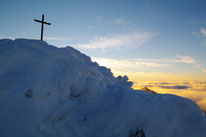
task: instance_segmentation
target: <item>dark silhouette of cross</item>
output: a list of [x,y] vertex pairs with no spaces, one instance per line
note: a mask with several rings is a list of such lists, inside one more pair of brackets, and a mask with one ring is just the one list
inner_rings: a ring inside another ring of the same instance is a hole
[[43,34],[44,24],[51,25],[51,23],[45,22],[44,21],[44,13],[42,16],[42,20],[41,21],[39,20],[34,19],[34,21],[38,22],[42,24],[41,27],[41,40],[43,40]]

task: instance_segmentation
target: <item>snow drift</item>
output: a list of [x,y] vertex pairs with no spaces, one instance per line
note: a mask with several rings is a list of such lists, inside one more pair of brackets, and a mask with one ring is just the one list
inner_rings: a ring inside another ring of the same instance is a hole
[[90,58],[71,47],[59,48],[49,45],[44,41],[20,39],[12,40],[5,39],[0,41],[0,136],[3,137],[134,137],[138,134],[143,134],[139,136],[154,137],[206,137],[206,119],[204,114],[196,104],[190,100],[173,95],[168,95],[153,94],[143,91],[139,91],[131,89],[131,84],[126,76],[115,78],[109,69],[100,66],[96,63],[92,62]]

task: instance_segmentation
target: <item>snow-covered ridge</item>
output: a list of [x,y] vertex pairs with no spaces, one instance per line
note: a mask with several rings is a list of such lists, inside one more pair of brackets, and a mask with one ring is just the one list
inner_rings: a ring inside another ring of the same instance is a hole
[[45,41],[20,39],[12,40],[5,39],[0,41],[0,136],[3,137],[93,137],[134,137],[138,134],[142,136],[151,137],[206,137],[206,120],[205,116],[198,106],[190,100],[173,95],[167,95],[153,94],[141,91],[131,89],[132,82],[128,82],[127,76],[115,78],[109,69],[100,66],[96,63],[92,62],[90,58],[71,47],[59,48],[49,45]]

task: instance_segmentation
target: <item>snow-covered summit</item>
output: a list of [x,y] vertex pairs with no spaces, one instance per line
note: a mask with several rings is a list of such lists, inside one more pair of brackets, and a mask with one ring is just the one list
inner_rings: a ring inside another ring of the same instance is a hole
[[132,83],[128,81],[127,76],[115,78],[109,69],[100,66],[96,63],[92,62],[90,58],[71,47],[59,48],[49,45],[45,41],[20,39],[12,40],[5,39],[0,41],[0,136],[3,137],[93,137],[134,137],[139,135],[149,137],[206,137],[206,120],[205,116],[198,106],[190,100],[173,95],[167,95],[153,94],[142,91],[136,91],[131,88]]

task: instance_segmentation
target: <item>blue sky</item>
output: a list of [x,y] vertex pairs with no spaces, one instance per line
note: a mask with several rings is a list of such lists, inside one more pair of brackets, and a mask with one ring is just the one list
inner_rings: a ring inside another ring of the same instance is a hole
[[[19,38],[40,39],[40,25],[32,20],[35,19],[41,19],[41,15],[45,13],[45,20],[52,23],[51,27],[46,25],[44,34],[45,40],[49,43],[60,47],[69,45],[92,57],[96,61],[100,64],[111,68],[114,73],[120,74],[125,73],[130,76],[131,72],[158,73],[161,75],[167,74],[172,75],[185,75],[181,80],[187,79],[204,80],[206,73],[206,7],[206,1],[202,0],[125,0],[40,0],[0,0],[0,38],[8,38],[12,39]],[[118,64],[115,68],[114,63]],[[145,77],[149,79],[151,77]]]
[[[70,45],[91,57],[96,62],[111,69],[115,76],[120,75],[127,75],[134,83],[133,88],[139,89],[146,86],[159,93],[170,93],[189,98],[193,100],[200,105],[202,109],[206,110],[206,35],[206,0],[0,0],[0,39],[5,38],[14,39],[19,38],[40,39],[40,24],[35,22],[34,19],[41,19],[41,15],[45,13],[45,20],[53,24],[50,26],[45,25],[44,39],[50,44],[61,47]],[[176,87],[187,87],[179,89]]]

